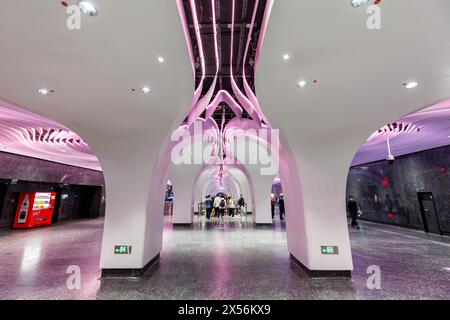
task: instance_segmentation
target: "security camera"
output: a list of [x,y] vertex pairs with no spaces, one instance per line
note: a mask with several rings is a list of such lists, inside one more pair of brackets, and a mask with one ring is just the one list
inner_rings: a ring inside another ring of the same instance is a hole
[[388,162],[388,164],[393,164],[395,160],[395,159],[394,155],[390,154],[389,154],[386,159]]

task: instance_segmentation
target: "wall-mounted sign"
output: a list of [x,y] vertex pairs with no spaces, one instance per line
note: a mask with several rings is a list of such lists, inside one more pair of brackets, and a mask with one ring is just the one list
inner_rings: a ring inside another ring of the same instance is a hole
[[321,253],[325,255],[337,255],[339,254],[339,250],[338,246],[321,246]]
[[114,254],[131,254],[132,250],[132,246],[124,245],[116,245],[114,249]]

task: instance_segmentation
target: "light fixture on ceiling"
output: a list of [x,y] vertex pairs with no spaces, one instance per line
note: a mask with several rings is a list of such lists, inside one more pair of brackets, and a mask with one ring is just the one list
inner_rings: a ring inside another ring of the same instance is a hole
[[83,13],[88,16],[97,16],[98,13],[96,8],[91,2],[87,1],[80,1],[78,4],[78,6],[82,13]]
[[162,63],[166,61],[165,60],[163,57],[158,57],[158,62]]
[[146,94],[150,94],[151,93],[151,89],[148,87],[142,87],[141,89],[142,93]]
[[49,95],[55,92],[53,90],[49,90],[44,88],[41,88],[37,90],[38,93],[45,96]]
[[361,7],[368,3],[370,1],[368,0],[352,0],[351,3],[352,6],[355,7]]
[[283,60],[285,60],[285,61],[290,59],[290,55],[288,54],[284,54],[283,56]]
[[68,151],[63,149],[60,149],[60,151],[64,153],[68,153]]
[[297,83],[297,87],[302,88],[304,88],[308,86],[308,82],[305,80],[301,80]]
[[412,82],[408,82],[403,84],[406,89],[412,89],[418,86],[418,82],[414,81],[410,81]]

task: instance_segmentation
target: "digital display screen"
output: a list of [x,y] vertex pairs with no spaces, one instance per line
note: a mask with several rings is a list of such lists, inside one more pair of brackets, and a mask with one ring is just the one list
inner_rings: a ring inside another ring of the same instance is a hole
[[33,205],[33,210],[42,210],[49,209],[50,207],[51,193],[36,193]]

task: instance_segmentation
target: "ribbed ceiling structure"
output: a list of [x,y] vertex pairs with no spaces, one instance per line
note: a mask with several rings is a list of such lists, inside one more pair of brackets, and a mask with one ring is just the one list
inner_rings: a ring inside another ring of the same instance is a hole
[[0,151],[52,161],[95,170],[101,170],[99,162],[87,144],[82,138],[72,131],[56,122],[23,110],[4,102],[0,101]]
[[[235,128],[262,128],[271,127],[261,110],[255,93],[255,79],[262,42],[268,22],[268,13],[273,3],[273,0],[177,0],[178,7],[187,41],[195,82],[195,91],[194,98],[182,126],[190,126],[195,121],[200,119],[216,129],[225,147],[214,149],[216,153],[226,151],[226,139]],[[84,140],[69,129],[53,121],[33,114],[0,100],[0,151],[23,155],[101,171],[99,162]],[[362,146],[353,160],[354,165],[385,159],[387,153],[386,141],[389,137],[393,154],[397,156],[450,144],[450,101],[444,101],[420,111],[403,117],[375,131]]]

